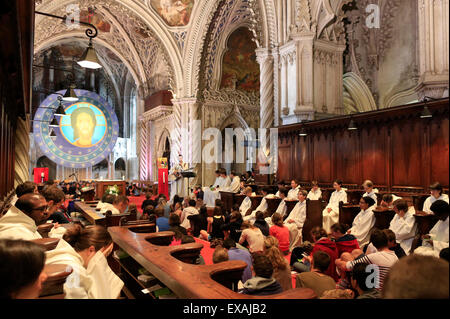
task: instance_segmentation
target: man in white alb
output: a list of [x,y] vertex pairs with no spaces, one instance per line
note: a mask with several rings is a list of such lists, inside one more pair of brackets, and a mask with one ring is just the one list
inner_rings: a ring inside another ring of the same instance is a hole
[[179,162],[172,167],[169,173],[169,179],[172,180],[171,191],[170,197],[173,198],[175,194],[183,197],[188,196],[184,179],[181,174],[181,172],[182,172],[189,169],[189,165],[183,161],[183,156],[179,154]]
[[244,193],[246,196],[244,200],[242,202],[239,208],[240,214],[241,212],[242,217],[245,217],[248,211],[251,207],[251,200],[250,198],[252,194],[252,188],[250,187],[246,187],[244,191]]
[[312,187],[307,196],[307,199],[314,200],[318,200],[321,198],[322,194],[322,193],[318,185],[318,182],[316,181],[312,181],[311,183]]
[[[287,198],[288,190],[285,188],[281,188],[279,191],[279,197],[282,199],[276,211],[275,212],[280,214],[283,218],[285,216],[287,211],[287,207],[285,201]],[[265,218],[266,221],[269,226],[273,226],[272,220],[270,216]]]
[[373,187],[373,182],[369,180],[366,180],[362,185],[363,188],[365,192],[362,196],[363,197],[368,196],[372,198],[375,202],[374,207],[371,208],[374,209],[375,209],[377,205],[377,195],[375,195],[379,192],[378,189],[374,188]]
[[261,191],[263,197],[260,204],[259,205],[250,215],[244,217],[244,221],[249,221],[253,224],[256,218],[256,214],[258,211],[262,212],[266,212],[268,208],[268,205],[266,199],[267,194],[268,196],[269,190],[268,188],[263,188]]
[[39,194],[29,193],[21,196],[17,201],[15,205],[11,206],[7,212],[0,220],[0,239],[12,239],[33,240],[43,238],[37,230],[37,225],[44,224],[49,216],[47,203],[44,197]]
[[286,219],[285,218],[284,225],[289,229],[289,233],[290,245],[289,250],[291,251],[297,246],[301,244],[302,234],[302,230],[304,223],[306,219],[306,204],[307,190],[299,190],[298,195],[298,203],[294,207]]
[[339,219],[339,202],[347,203],[347,196],[346,189],[342,188],[343,181],[339,180],[335,180],[333,184],[335,191],[332,193],[328,204],[322,213],[323,215],[323,227],[327,233],[331,233],[331,225],[337,223]]
[[222,185],[224,181],[223,177],[221,175],[221,170],[219,169],[215,171],[216,178],[214,182],[211,186],[212,187],[203,187],[204,197],[204,203],[209,207],[214,207],[215,205],[215,200],[219,198],[219,192],[217,191]]
[[300,189],[300,187],[295,179],[294,178],[291,182],[291,189],[289,190],[287,198],[289,199],[296,200],[298,195],[298,193]]
[[438,257],[441,250],[449,247],[449,204],[442,200],[437,200],[431,205],[430,209],[439,220],[436,224],[431,230],[428,235],[422,236],[422,246],[421,246],[414,250],[414,254],[429,255]]
[[402,199],[395,201],[394,206],[394,210],[396,214],[390,223],[389,229],[395,233],[396,240],[400,245],[407,255],[410,253],[411,248],[417,229],[416,221],[414,216],[414,212],[411,212],[406,201]]
[[437,182],[430,185],[430,190],[431,196],[428,197],[425,201],[423,207],[423,211],[427,213],[432,213],[431,206],[434,202],[438,200],[442,200],[448,203],[449,203],[449,198],[447,194],[443,194],[443,189],[439,182]]
[[370,242],[370,232],[373,227],[375,223],[375,217],[372,210],[375,201],[370,196],[366,196],[361,198],[359,203],[361,211],[355,218],[353,222],[352,226],[347,233],[351,234],[356,237],[356,238],[360,247],[362,247]]
[[227,190],[227,191],[235,193],[238,193],[240,189],[240,177],[234,172],[236,171],[231,171],[230,173],[230,177],[232,180],[230,185]]

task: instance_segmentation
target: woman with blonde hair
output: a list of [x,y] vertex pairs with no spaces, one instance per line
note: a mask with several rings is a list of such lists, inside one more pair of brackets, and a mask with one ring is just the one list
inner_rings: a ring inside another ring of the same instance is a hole
[[274,271],[272,276],[279,282],[282,287],[284,291],[287,290],[292,289],[292,282],[291,271],[289,263],[286,259],[281,251],[278,247],[279,243],[277,239],[273,236],[267,236],[264,241],[264,254],[271,262],[273,266]]

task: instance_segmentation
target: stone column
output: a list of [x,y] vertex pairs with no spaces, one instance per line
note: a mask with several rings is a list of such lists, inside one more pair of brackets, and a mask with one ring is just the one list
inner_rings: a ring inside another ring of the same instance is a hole
[[266,129],[265,137],[259,136],[261,142],[258,157],[258,162],[265,164],[269,162],[268,157],[270,154],[270,128],[273,128],[274,120],[274,60],[269,49],[261,48],[256,50],[257,60],[260,66],[260,128]]
[[139,161],[139,179],[145,181],[149,180],[149,169],[151,158],[149,158],[148,149],[148,145],[150,144],[148,123],[145,119],[141,119],[139,123],[140,130]]
[[17,121],[17,126],[15,136],[15,168],[14,187],[26,181],[30,180],[29,170],[30,162],[29,150],[30,146],[29,129],[30,131],[28,120],[23,120],[19,117]]
[[448,95],[449,81],[448,83],[449,70],[448,66],[449,56],[449,33],[449,0],[418,0],[419,20],[419,45],[420,67],[420,82],[418,94],[421,100],[426,96],[434,98],[440,98]]
[[[191,187],[201,178],[201,171],[200,167],[201,157],[201,139],[199,141],[198,136],[201,136],[201,125],[197,125],[195,121],[200,119],[199,110],[199,106],[196,98],[181,98],[172,100],[173,106],[173,111],[175,122],[175,127],[172,138],[172,149],[171,156],[174,163],[178,162],[178,155],[182,155],[184,162],[188,163],[190,168],[194,168],[194,171],[197,175],[197,177],[190,180]],[[198,163],[194,163],[195,160]]]

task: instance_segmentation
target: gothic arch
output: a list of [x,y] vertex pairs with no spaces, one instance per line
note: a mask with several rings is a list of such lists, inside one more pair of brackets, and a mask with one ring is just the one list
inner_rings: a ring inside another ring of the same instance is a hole
[[[175,92],[181,95],[183,94],[183,81],[182,58],[174,38],[164,25],[164,23],[155,12],[146,7],[144,3],[130,0],[116,0],[113,4],[109,1],[103,0],[91,1],[93,0],[82,0],[76,2],[82,7],[93,5],[99,8],[106,4],[107,7],[116,9],[120,11],[128,11],[132,19],[140,20],[148,27],[167,55],[169,60],[168,63],[173,72],[174,82],[171,87]],[[72,0],[62,0],[58,1],[43,1],[35,10],[51,13],[61,9],[75,1]],[[36,27],[42,20],[43,16],[36,16]],[[145,84],[149,79],[142,81],[142,75],[140,84]],[[134,56],[135,61],[141,61]],[[140,69],[137,73],[141,73]]]

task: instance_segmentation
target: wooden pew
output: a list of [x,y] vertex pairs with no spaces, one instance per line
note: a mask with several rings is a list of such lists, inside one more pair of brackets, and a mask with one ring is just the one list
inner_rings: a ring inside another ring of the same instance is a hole
[[243,200],[245,199],[246,195],[242,194],[240,194],[234,193],[233,200],[233,205],[236,204],[240,206]]
[[192,248],[191,244],[176,246],[157,246],[152,243],[153,238],[159,233],[151,234],[145,234],[133,233],[126,227],[110,227],[108,230],[112,237],[114,242],[118,244],[138,265],[143,267],[160,282],[171,290],[178,298],[189,299],[282,299],[290,298],[295,299],[311,299],[316,297],[311,289],[301,288],[290,290],[277,295],[263,296],[254,296],[239,294],[228,288],[240,278],[243,271],[247,266],[245,262],[236,260],[224,262],[212,265],[195,265],[183,262],[174,257],[173,253],[184,249],[188,250]]
[[312,200],[306,199],[306,217],[305,222],[302,229],[302,235],[303,241],[308,240],[306,241],[314,242],[310,234],[313,227],[319,226],[321,227],[323,223],[322,216],[322,212],[326,205],[325,201],[317,200]]
[[353,205],[358,205],[361,198],[364,193],[364,191],[358,190],[347,190],[347,202]]
[[219,191],[220,195],[220,199],[222,200],[226,212],[231,213],[231,212],[233,205],[234,197],[234,193],[231,192]]
[[411,248],[411,253],[419,246],[422,244],[422,236],[428,234],[430,231],[438,221],[438,219],[435,215],[426,213],[422,211],[416,211],[416,214],[414,214],[415,220],[416,218],[417,228],[417,234],[414,239]]
[[90,224],[94,224],[105,225],[105,216],[94,208],[89,206],[91,205],[79,201],[75,201],[74,206],[76,211],[82,214],[82,215]]
[[103,224],[105,227],[118,226],[120,225],[120,220],[121,222],[122,218],[126,218],[129,221],[135,221],[137,218],[136,213],[130,214],[116,214],[114,215],[110,212],[112,211],[106,211],[105,214],[105,220]]
[[298,200],[294,200],[290,199],[289,200],[285,200],[286,206],[286,213],[284,217],[284,219],[287,218],[287,217],[291,212],[295,206],[298,202]]
[[256,209],[260,204],[263,198],[263,196],[261,195],[255,195],[257,196],[252,196],[250,197],[252,205],[251,206],[251,211],[257,210]]
[[266,198],[267,206],[268,204],[268,210],[267,208],[268,215],[264,217],[269,217],[273,215],[278,207],[281,201],[281,198],[277,197],[273,197],[275,198]]
[[339,223],[343,223],[348,225],[351,227],[352,224],[354,219],[358,214],[361,210],[360,206],[358,205],[344,204],[343,202],[339,202]]
[[391,220],[393,219],[395,215],[395,211],[387,209],[382,209],[378,207],[374,210],[373,211],[375,217],[375,221],[374,228],[377,228],[381,230],[389,228]]
[[422,211],[416,211],[416,214],[414,214],[415,220],[416,218],[418,234],[422,236],[423,235],[428,234],[430,231],[438,221],[437,217],[436,216],[432,214],[428,214]]

